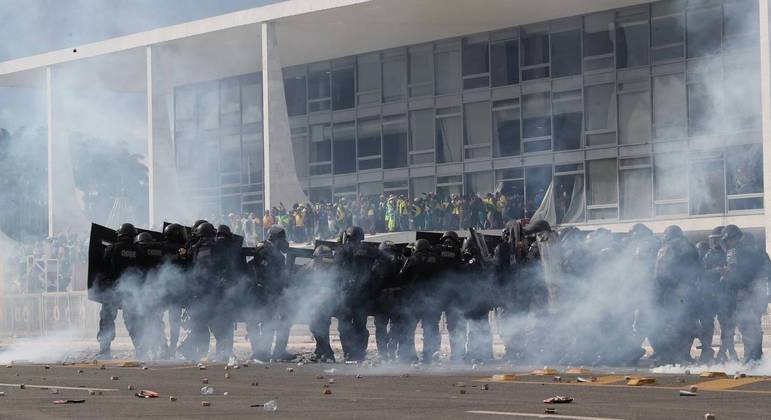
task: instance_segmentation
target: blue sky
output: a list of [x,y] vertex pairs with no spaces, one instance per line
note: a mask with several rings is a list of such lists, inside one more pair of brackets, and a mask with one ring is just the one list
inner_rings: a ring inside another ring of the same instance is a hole
[[278,2],[283,0],[0,0],[0,61],[16,58],[101,40],[169,25]]

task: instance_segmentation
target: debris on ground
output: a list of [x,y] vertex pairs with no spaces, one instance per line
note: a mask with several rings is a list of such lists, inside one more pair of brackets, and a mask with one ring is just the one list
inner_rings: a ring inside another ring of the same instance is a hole
[[733,378],[733,379],[737,380],[736,379],[746,378],[747,375],[744,373],[738,373],[734,375]]
[[224,378],[226,379],[230,379],[231,377],[230,373],[225,373]]
[[66,400],[56,400],[52,402],[55,404],[74,404],[83,403],[86,401],[84,400],[80,400],[68,399]]
[[205,386],[200,389],[200,394],[203,395],[213,395],[214,393],[214,387],[212,386]]
[[459,392],[459,394],[464,395],[466,394],[466,390],[464,389],[460,389]]
[[716,420],[716,416],[714,414],[710,413],[705,413],[704,418],[706,420]]
[[556,409],[554,408],[546,408],[545,410],[545,414],[556,414]]
[[404,378],[409,378],[410,375],[405,373],[406,374],[402,374],[401,377]]
[[289,373],[293,373],[294,371],[294,369],[290,367],[285,369],[287,370],[286,371]]
[[94,396],[96,395],[96,391],[92,390],[89,390],[89,395]]
[[256,382],[252,382],[251,385],[252,386],[259,386],[259,382],[255,381]]
[[111,381],[115,381],[119,380],[119,377],[117,376],[111,376],[110,379]]
[[278,411],[278,405],[276,401],[275,400],[271,400],[261,404],[254,404],[249,407],[258,408],[262,407],[264,411],[268,411],[270,412],[274,411]]
[[19,387],[21,389],[26,389],[26,385],[24,384],[20,384]]
[[679,393],[680,396],[697,396],[697,394],[698,393],[685,390],[680,390]]
[[727,378],[727,374],[725,372],[719,371],[703,371],[705,372],[701,372],[699,376],[705,378]]
[[201,381],[202,384],[207,384],[209,383],[209,379],[207,378],[202,378]]
[[177,400],[177,397],[175,396],[169,396],[169,401],[174,402],[178,401]]
[[140,398],[157,398],[159,397],[159,393],[154,391],[148,390],[142,390],[138,392],[134,395]]
[[211,406],[211,403],[207,401],[202,401],[201,404],[203,407],[207,407]]
[[335,383],[335,379],[331,378],[328,381],[329,384],[333,384]]
[[225,392],[224,391],[223,396],[229,396],[229,392]]
[[463,382],[457,382],[453,385],[456,387],[465,388],[466,386],[467,385]]
[[326,369],[322,372],[329,374],[334,374],[336,371],[336,369],[332,368],[328,369]]
[[0,392],[0,397],[4,397],[6,395],[5,392]]
[[50,368],[51,367],[47,365],[45,366],[44,367],[45,370],[49,370]]
[[76,372],[80,374],[81,374],[85,372],[81,369],[80,369]]
[[51,392],[49,393],[54,395],[59,394],[59,390],[55,388],[50,391]]
[[127,390],[132,391],[136,388],[132,385],[128,385],[127,388]]
[[489,384],[483,384],[481,388],[481,389],[486,391],[489,390]]
[[321,380],[324,379],[324,376],[320,375],[317,375],[316,378],[317,380]]
[[689,387],[689,391],[694,393],[698,391],[698,386],[694,385],[693,385]]
[[564,396],[554,396],[543,400],[543,403],[548,404],[563,404],[570,403],[574,402],[572,397]]
[[354,377],[357,379],[362,379],[362,375],[358,374]]
[[597,379],[594,377],[587,379],[588,378],[578,377],[576,379],[577,382],[582,383],[586,383],[595,382]]
[[199,370],[205,370],[207,369],[206,365],[205,365],[201,363],[200,362],[197,366]]
[[331,389],[330,389],[326,388],[328,389],[324,389],[322,393],[324,395],[331,395],[332,393]]

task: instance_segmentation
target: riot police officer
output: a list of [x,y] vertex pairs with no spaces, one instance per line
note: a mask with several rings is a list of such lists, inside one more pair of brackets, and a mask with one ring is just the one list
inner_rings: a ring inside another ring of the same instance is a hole
[[327,245],[319,245],[314,251],[312,261],[305,265],[297,275],[304,289],[309,291],[314,295],[305,297],[308,301],[308,305],[313,307],[314,311],[310,315],[309,327],[316,343],[314,354],[314,360],[321,362],[335,362],[335,356],[330,344],[330,331],[331,319],[336,309],[337,298],[339,293],[335,271],[333,249]]
[[192,246],[191,253],[193,268],[193,298],[188,311],[190,316],[191,330],[185,343],[181,346],[180,351],[188,359],[196,360],[206,355],[209,347],[210,333],[214,335],[216,342],[216,352],[215,356],[217,360],[228,360],[232,353],[233,343],[233,320],[231,312],[227,310],[230,305],[224,298],[228,289],[232,284],[224,270],[227,260],[224,254],[225,248],[217,244],[216,237],[216,229],[209,223],[203,223],[196,229],[197,242]]
[[94,300],[101,303],[99,326],[97,337],[100,347],[97,358],[111,358],[110,348],[112,341],[115,337],[115,321],[118,310],[121,306],[121,294],[118,289],[121,277],[125,275],[138,275],[138,253],[137,248],[133,241],[138,232],[131,223],[125,223],[117,230],[117,242],[108,246],[105,250],[102,262],[103,266],[102,272],[107,274],[97,279],[93,288],[90,292]]
[[[295,356],[287,353],[286,349],[288,342],[290,325],[287,325],[287,315],[282,309],[284,292],[287,286],[288,278],[286,267],[285,253],[289,251],[289,245],[284,227],[276,225],[269,229],[266,240],[257,245],[254,257],[249,264],[252,281],[249,296],[252,301],[246,308],[247,312],[247,331],[252,349],[252,358],[258,360],[267,360],[271,358],[278,360],[292,360]],[[275,347],[273,343],[275,333]]]
[[693,306],[695,283],[701,266],[697,250],[687,239],[679,227],[674,225],[666,228],[664,232],[663,243],[657,255],[655,266],[655,296],[661,308],[659,321],[651,341],[654,348],[656,360],[661,363],[682,363],[691,361],[690,351],[693,334],[698,328],[698,323],[694,314],[689,311]]
[[[437,300],[435,292],[438,288],[439,260],[427,239],[418,239],[415,244],[415,251],[406,261],[399,274],[404,278],[403,282],[409,284],[407,303],[409,310],[408,320],[409,330],[404,332],[414,338],[415,329],[419,321],[423,332],[423,345],[422,360],[424,364],[429,364],[436,360],[434,355],[440,350],[441,338],[439,330],[439,323],[442,311],[441,302]],[[414,349],[404,348],[400,346],[400,355],[403,361],[410,361],[403,358],[412,356]],[[409,339],[405,344],[410,343]]]
[[377,249],[363,243],[364,235],[363,230],[357,226],[353,226],[346,229],[342,245],[335,254],[335,263],[339,271],[340,281],[342,292],[342,303],[339,308],[337,316],[341,343],[346,361],[360,361],[365,360],[369,334],[367,328],[367,306],[368,290],[371,280],[371,264],[377,257]]
[[[724,296],[722,292],[720,283],[721,271],[725,265],[725,254],[720,245],[720,240],[724,226],[718,226],[712,230],[706,242],[699,242],[706,245],[706,250],[701,257],[703,270],[699,280],[696,312],[699,324],[699,330],[697,336],[702,346],[702,350],[698,360],[703,363],[709,363],[716,357],[712,346],[715,324],[715,317],[720,313],[721,301]],[[724,354],[733,348],[733,322],[725,319],[721,323],[721,330],[725,320],[725,327],[730,333],[730,339],[722,340],[723,334],[721,331],[721,349],[718,355]]]
[[766,309],[767,303],[766,284],[768,273],[768,256],[753,247],[742,242],[743,232],[736,225],[727,225],[723,231],[722,238],[723,246],[726,251],[726,266],[721,281],[726,287],[735,291],[737,300],[736,307],[736,324],[741,334],[744,345],[744,363],[761,360],[762,356],[762,337],[761,318]]
[[376,343],[379,356],[385,360],[391,359],[396,355],[399,339],[403,325],[400,317],[403,297],[403,289],[399,279],[399,273],[404,264],[404,256],[392,241],[384,241],[379,246],[379,253],[372,265],[373,284],[371,288],[372,294],[372,307],[371,312],[374,317]]
[[134,238],[138,253],[138,266],[141,272],[137,278],[132,280],[132,287],[123,287],[124,295],[124,320],[133,326],[128,330],[140,358],[148,356],[152,358],[160,357],[164,351],[165,341],[160,310],[162,306],[163,293],[158,293],[164,285],[160,284],[156,270],[161,266],[164,256],[164,249],[162,244],[156,241],[150,232],[142,232]]
[[187,239],[185,228],[178,224],[174,223],[167,225],[163,232],[164,238],[163,246],[165,261],[169,263],[170,270],[165,278],[163,302],[167,311],[169,323],[169,336],[166,357],[173,358],[176,353],[181,328],[183,308],[189,300],[185,279],[185,272],[188,266],[188,255],[186,247]]

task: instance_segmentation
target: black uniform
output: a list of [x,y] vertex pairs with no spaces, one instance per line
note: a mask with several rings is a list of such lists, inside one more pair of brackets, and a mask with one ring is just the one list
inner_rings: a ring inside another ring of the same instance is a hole
[[431,363],[434,359],[434,355],[439,349],[441,342],[441,336],[439,330],[439,323],[442,311],[441,302],[437,298],[439,267],[439,259],[434,251],[427,242],[422,249],[420,243],[416,245],[416,251],[406,261],[400,273],[403,282],[409,285],[405,304],[409,307],[406,323],[410,328],[405,332],[407,336],[403,341],[404,346],[399,345],[400,358],[406,362],[414,358],[414,336],[417,322],[420,322],[423,332],[423,348],[422,359],[424,363]]
[[[189,267],[189,256],[184,236],[178,235],[170,235],[164,232],[166,237],[163,243],[164,261],[168,263],[164,268],[165,280],[163,303],[168,313],[169,327],[169,338],[167,346],[167,358],[173,358],[176,354],[182,322],[183,310],[191,299],[189,295],[189,284],[187,284],[187,271]],[[183,228],[177,224],[181,233]]]
[[335,254],[335,264],[339,271],[342,294],[342,303],[338,309],[337,313],[339,333],[345,359],[351,361],[360,361],[365,359],[369,335],[367,328],[367,317],[369,290],[371,282],[371,264],[377,258],[378,250],[372,246],[359,241],[352,241],[342,245]]
[[227,293],[233,286],[233,278],[229,276],[227,269],[228,258],[225,252],[228,248],[211,237],[202,237],[192,246],[191,255],[193,266],[192,274],[193,280],[193,297],[188,310],[191,322],[191,332],[179,350],[188,358],[195,360],[199,359],[208,353],[210,337],[210,331],[216,339],[216,360],[228,360],[232,354],[233,342],[233,314],[229,309],[233,303],[227,299]]
[[469,293],[465,307],[464,315],[468,322],[468,329],[465,358],[470,361],[479,361],[492,360],[492,334],[489,319],[489,314],[494,305],[490,273],[486,266],[485,256],[475,246],[469,246],[471,240],[467,238],[464,244],[463,254],[465,263],[464,268],[464,276],[469,279],[467,283]]
[[135,326],[132,338],[140,358],[146,357],[157,358],[163,355],[166,346],[161,317],[161,310],[163,306],[165,279],[158,279],[157,271],[163,262],[164,254],[163,244],[154,241],[149,233],[142,233],[137,238],[138,264],[141,271],[141,278],[137,280],[136,288],[126,289],[124,316],[137,318],[130,321]]
[[768,266],[768,255],[744,244],[740,244],[729,249],[726,255],[726,269],[721,282],[728,288],[735,292],[737,298],[736,307],[736,324],[741,334],[744,345],[744,358],[745,362],[760,360],[762,356],[762,337],[761,318],[766,309],[767,301],[766,286]]
[[404,333],[399,329],[402,325],[401,316],[401,301],[403,297],[403,290],[399,278],[399,272],[404,264],[403,255],[391,249],[380,251],[372,266],[373,285],[370,289],[374,292],[371,311],[375,321],[375,333],[378,352],[381,358],[388,360],[393,358],[396,354],[400,335]]
[[[251,302],[245,306],[247,322],[247,331],[253,354],[252,358],[260,360],[287,358],[286,349],[288,342],[290,325],[288,325],[287,314],[282,309],[284,305],[284,292],[288,285],[288,274],[286,270],[285,257],[279,247],[269,240],[265,240],[256,247],[254,258],[249,263],[252,282],[247,296]],[[275,346],[272,345],[275,333]]]
[[312,311],[309,322],[309,329],[316,342],[314,353],[316,360],[324,362],[335,362],[335,356],[330,344],[330,331],[331,319],[336,309],[337,300],[339,293],[333,258],[329,256],[320,256],[315,258],[303,267],[298,274],[298,281],[302,286],[303,290],[310,291],[312,295],[303,297]]
[[[702,347],[702,351],[699,357],[700,362],[710,362],[716,357],[712,346],[715,324],[715,318],[719,312],[721,304],[720,300],[724,298],[721,288],[720,279],[721,275],[720,271],[725,265],[725,254],[722,249],[715,244],[706,251],[702,258],[702,265],[703,269],[698,284],[696,315],[699,323],[698,337]],[[726,322],[726,330],[730,331],[731,339],[726,341],[727,346],[733,339],[733,328],[730,322]],[[723,346],[722,333],[721,331],[721,349]],[[732,342],[729,348],[733,348]],[[723,327],[721,320],[721,328]]]
[[[123,293],[119,289],[121,278],[138,278],[141,274],[139,267],[139,253],[137,247],[133,242],[133,236],[129,233],[120,237],[118,242],[110,245],[105,249],[103,260],[103,272],[108,274],[104,277],[97,279],[94,292],[102,304],[100,311],[99,330],[97,334],[97,339],[100,345],[100,355],[108,357],[110,353],[110,345],[115,336],[115,321],[118,311],[121,307]],[[135,330],[131,315],[127,317],[124,312],[124,321],[130,333]]]
[[693,334],[698,328],[696,316],[691,312],[695,298],[695,286],[700,267],[699,257],[696,249],[681,233],[668,235],[665,230],[665,239],[663,245],[658,253],[655,268],[655,296],[661,308],[656,330],[652,335],[651,343],[656,353],[656,361],[669,363],[691,362],[690,351]]
[[439,288],[437,292],[441,300],[441,308],[444,312],[448,330],[450,349],[450,359],[455,362],[461,362],[465,354],[465,341],[466,337],[465,318],[463,308],[464,298],[466,290],[466,279],[463,273],[464,264],[459,243],[454,239],[443,241],[438,248],[439,270]]

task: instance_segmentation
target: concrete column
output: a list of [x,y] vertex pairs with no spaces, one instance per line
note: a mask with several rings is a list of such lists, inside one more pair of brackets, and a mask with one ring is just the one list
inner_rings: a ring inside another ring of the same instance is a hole
[[154,152],[153,95],[153,73],[152,46],[146,46],[146,84],[147,118],[147,154],[146,159],[148,171],[148,212],[148,224],[151,228],[156,225],[155,212],[155,165]]
[[771,250],[771,217],[768,216],[771,211],[771,57],[769,37],[769,0],[759,0],[759,6],[760,66],[761,88],[761,96],[763,151],[764,208],[765,219],[766,245],[766,250]]
[[263,110],[264,178],[264,205],[266,210],[283,202],[287,208],[293,204],[307,201],[296,174],[282,72],[276,36],[275,23],[271,22],[263,22],[261,35]]
[[46,101],[47,123],[47,181],[48,213],[48,233],[49,237],[54,236],[54,196],[53,173],[53,123],[52,104],[53,100],[52,93],[52,70],[50,66],[46,66]]

